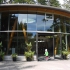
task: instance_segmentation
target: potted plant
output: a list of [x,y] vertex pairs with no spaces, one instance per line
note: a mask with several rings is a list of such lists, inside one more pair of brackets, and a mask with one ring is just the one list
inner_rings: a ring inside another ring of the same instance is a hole
[[4,52],[0,51],[0,61],[3,61],[4,57]]
[[29,43],[26,42],[27,48],[26,46],[27,52],[26,50],[24,54],[25,56],[27,61],[31,61],[34,60],[34,56],[33,58],[34,54],[34,51],[30,50],[32,49],[32,45],[31,42]]
[[70,52],[66,50],[66,45],[63,39],[62,41],[62,47],[63,45],[62,51],[63,49],[62,54],[62,58],[64,59],[68,59],[68,54],[69,56]]
[[4,57],[4,53],[5,54],[2,50],[2,40],[0,43],[0,61],[3,61]]
[[34,51],[28,51],[26,52],[25,53],[26,59],[27,61],[31,61],[35,59],[33,58],[34,54]]
[[62,58],[64,59],[68,59],[68,57],[67,57],[70,53],[69,51],[65,50],[63,51],[62,52]]
[[13,61],[16,61],[17,59],[17,54],[15,53],[11,55],[13,56],[12,57]]

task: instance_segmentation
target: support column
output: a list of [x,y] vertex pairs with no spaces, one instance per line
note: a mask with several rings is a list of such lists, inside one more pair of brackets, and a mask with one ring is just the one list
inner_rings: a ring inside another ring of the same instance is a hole
[[67,33],[65,36],[66,46],[66,51],[67,49]]
[[62,33],[60,33],[60,49],[58,50],[61,50],[60,53],[62,59]]
[[36,58],[38,61],[38,32],[36,35]]
[[54,44],[54,34],[53,37],[53,58],[55,58],[54,47],[55,49]]

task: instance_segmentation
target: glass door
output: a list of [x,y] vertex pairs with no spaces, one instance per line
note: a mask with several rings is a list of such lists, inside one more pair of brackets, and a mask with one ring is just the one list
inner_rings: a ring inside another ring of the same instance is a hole
[[50,32],[52,33],[37,33],[36,44],[36,46],[37,50],[36,48],[37,54],[37,58],[43,56],[44,56],[45,49],[47,49],[49,53],[49,57],[52,59],[53,58],[54,59],[58,58],[56,59],[60,59],[61,58],[62,50],[62,34],[60,33],[54,33]]
[[40,57],[44,58],[45,49],[47,49],[49,53],[49,56],[50,58],[53,57],[54,53],[54,36],[53,38],[54,34],[55,33],[38,33],[37,36],[36,40],[37,39],[36,41],[37,47],[36,51],[37,49],[37,57],[39,58]]

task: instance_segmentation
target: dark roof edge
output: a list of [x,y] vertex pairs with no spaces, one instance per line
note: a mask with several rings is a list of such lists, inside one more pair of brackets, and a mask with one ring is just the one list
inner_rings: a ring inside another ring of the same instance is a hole
[[0,4],[0,7],[4,7],[5,6],[6,7],[7,6],[11,7],[9,6],[25,6],[36,7],[47,8],[59,10],[64,11],[70,13],[70,11],[62,8],[50,6],[37,4],[27,4],[19,3],[21,4],[16,3],[18,4]]

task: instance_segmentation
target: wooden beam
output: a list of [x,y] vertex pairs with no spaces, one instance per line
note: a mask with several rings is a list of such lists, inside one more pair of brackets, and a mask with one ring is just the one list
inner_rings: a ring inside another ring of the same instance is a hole
[[[14,32],[11,32],[10,39],[8,43],[8,49],[9,51],[9,49],[11,45],[14,34]],[[17,20],[16,18],[13,26],[12,31],[16,29],[17,21]],[[8,55],[8,51],[7,52]]]

